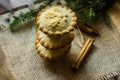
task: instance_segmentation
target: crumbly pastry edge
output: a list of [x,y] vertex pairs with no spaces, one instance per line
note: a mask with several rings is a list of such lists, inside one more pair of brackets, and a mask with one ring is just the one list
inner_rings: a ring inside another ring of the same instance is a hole
[[[52,35],[63,35],[68,33],[73,30],[75,26],[77,23],[77,18],[75,12],[72,11],[69,7],[61,5],[55,5],[51,6],[47,6],[44,10],[43,8],[38,14],[37,19],[36,17],[36,22],[38,26],[38,30],[39,30],[46,34],[51,36]],[[56,7],[57,6],[63,8],[69,11],[72,15],[72,22],[70,26],[66,29],[62,31],[58,31],[54,32],[50,31],[47,31],[47,29],[43,28],[40,24],[39,18],[42,13],[46,10],[52,7]]]
[[35,46],[37,54],[41,57],[48,60],[57,60],[61,58],[67,54],[68,54],[69,50],[70,50],[71,46],[71,44],[69,44],[66,46],[70,45],[68,48],[70,48],[68,50],[61,55],[59,56],[53,57],[45,56],[43,52],[42,54],[40,48],[39,50],[40,42],[39,44],[38,40],[36,40]]
[[71,40],[64,44],[60,46],[51,46],[41,38],[39,37],[40,33],[40,31],[37,31],[37,41],[43,46],[48,49],[56,49],[64,47],[72,42],[74,38],[74,32],[72,30],[70,33],[70,38]]

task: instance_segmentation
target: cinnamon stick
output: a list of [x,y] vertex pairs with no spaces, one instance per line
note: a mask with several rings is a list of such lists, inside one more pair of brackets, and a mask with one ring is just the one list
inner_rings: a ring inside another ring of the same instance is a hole
[[80,29],[84,32],[91,35],[95,35],[95,36],[99,35],[99,33],[96,29],[89,25],[84,25],[86,26],[79,26]]
[[72,67],[74,70],[78,69],[82,61],[87,53],[91,47],[94,41],[94,39],[90,38],[89,38],[81,50],[75,62],[72,66]]

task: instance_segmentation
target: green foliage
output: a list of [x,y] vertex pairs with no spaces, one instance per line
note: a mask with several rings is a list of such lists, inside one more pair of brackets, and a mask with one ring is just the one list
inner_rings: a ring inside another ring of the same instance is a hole
[[112,23],[111,19],[108,14],[104,12],[100,18],[100,20],[104,21],[105,25],[110,26],[111,26],[111,21]]
[[40,5],[40,7],[39,8],[32,11],[27,12],[23,14],[13,18],[15,18],[15,20],[10,24],[9,29],[13,32],[14,32],[20,29],[22,28],[20,27],[24,27],[24,24],[28,23],[30,21],[34,21],[39,11],[49,5],[50,5],[53,0],[48,0],[43,3],[45,4]]
[[33,12],[28,12],[23,15],[19,15],[18,17],[15,17],[15,19],[10,25],[10,27],[9,27],[12,32],[16,31],[17,30],[22,26],[25,24],[23,23],[27,23],[29,21],[34,19],[35,18],[33,14]]
[[[105,18],[104,21],[106,24],[106,21],[108,26],[109,24],[110,26],[110,22],[107,22],[108,21],[110,21],[107,15],[104,15],[103,14],[107,9],[111,7],[111,3],[112,4],[116,1],[114,0],[73,0],[75,1],[71,0],[67,2],[69,7],[71,7],[77,14],[79,20],[79,24],[83,25],[86,24],[90,24],[96,22],[97,19],[98,21],[100,17],[104,17]],[[106,16],[106,19],[105,17]],[[106,20],[107,18],[107,21]]]
[[[67,5],[75,11],[77,15],[79,24],[81,25],[94,23],[101,18],[105,23],[106,25],[110,26],[111,21],[110,20],[109,16],[105,14],[104,14],[107,9],[111,6],[111,4],[115,2],[115,0],[65,0],[67,1]],[[30,21],[34,21],[39,11],[49,5],[51,5],[52,2],[56,0],[45,0],[44,3],[45,4],[42,4],[39,8],[34,10],[18,16],[19,17],[15,17],[15,19],[10,25],[10,27],[9,27],[12,32],[16,31],[17,30],[21,29],[21,26],[25,26],[23,25],[27,23]]]

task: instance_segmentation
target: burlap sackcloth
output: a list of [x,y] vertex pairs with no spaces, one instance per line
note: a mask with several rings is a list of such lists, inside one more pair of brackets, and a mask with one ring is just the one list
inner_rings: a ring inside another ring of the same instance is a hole
[[[120,75],[120,37],[118,29],[120,25],[118,26],[114,25],[110,27],[106,26],[103,22],[100,22],[95,25],[94,25],[96,29],[98,29],[100,33],[100,36],[96,37],[92,37],[95,39],[94,45],[88,54],[85,58],[82,64],[77,72],[72,72],[71,70],[71,66],[75,60],[80,50],[81,50],[75,42],[73,41],[71,50],[70,51],[67,56],[64,57],[64,58],[57,61],[52,61],[54,62],[47,61],[38,56],[38,55],[35,50],[35,45],[36,33],[34,29],[32,28],[26,29],[15,33],[11,33],[9,30],[4,32],[0,32],[0,56],[3,56],[1,57],[0,58],[0,80],[90,80],[96,79],[101,80],[109,80],[111,79],[116,80],[112,78]],[[75,31],[77,41],[78,39],[80,40],[81,39],[80,36],[76,30]],[[86,39],[89,37],[91,37],[85,34],[83,35],[87,36]],[[114,11],[113,14],[115,14]],[[110,16],[112,14],[111,12]]]

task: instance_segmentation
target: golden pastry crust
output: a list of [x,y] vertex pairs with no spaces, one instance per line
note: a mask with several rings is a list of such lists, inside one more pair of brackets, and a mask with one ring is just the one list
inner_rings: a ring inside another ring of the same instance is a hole
[[[37,39],[40,43],[41,45],[48,49],[56,49],[61,48],[69,44],[73,41],[74,37],[74,33],[72,30],[70,33],[63,35],[65,36],[59,37],[60,36],[56,37],[50,37],[43,33],[44,32],[38,31],[37,34]],[[38,34],[39,34],[39,35],[38,36]]]
[[[38,54],[39,55],[43,58],[50,60],[56,60],[60,58],[69,52],[70,48],[71,48],[71,44],[68,45],[63,48],[53,50],[49,50],[44,47],[39,43],[39,42],[35,44],[36,50]],[[39,47],[38,48],[38,46],[39,46]]]
[[37,23],[39,28],[37,29],[48,35],[63,35],[70,32],[71,31],[72,31],[77,23],[77,18],[74,12],[69,8],[65,6],[59,5],[55,5],[53,6],[49,6],[39,12],[37,17],[36,19],[36,23]]

